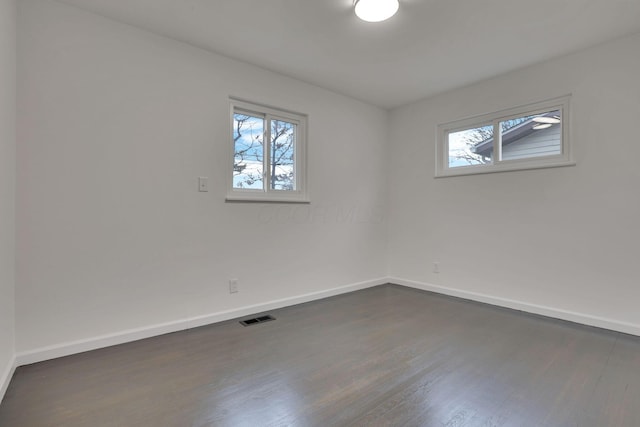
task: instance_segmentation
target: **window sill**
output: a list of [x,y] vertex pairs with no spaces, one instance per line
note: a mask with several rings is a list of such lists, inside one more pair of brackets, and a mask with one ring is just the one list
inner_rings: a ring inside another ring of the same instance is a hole
[[306,197],[302,197],[298,195],[294,197],[280,197],[276,195],[272,196],[272,195],[267,196],[263,195],[251,194],[243,195],[234,194],[230,195],[226,195],[225,202],[238,203],[279,203],[302,204],[309,204],[312,202]]
[[562,161],[558,162],[551,162],[526,165],[522,164],[514,165],[508,165],[488,167],[479,167],[475,168],[471,167],[457,168],[458,170],[449,170],[445,172],[438,172],[435,176],[435,178],[445,178],[449,177],[473,175],[497,173],[539,169],[554,168],[573,166],[577,165],[575,161]]

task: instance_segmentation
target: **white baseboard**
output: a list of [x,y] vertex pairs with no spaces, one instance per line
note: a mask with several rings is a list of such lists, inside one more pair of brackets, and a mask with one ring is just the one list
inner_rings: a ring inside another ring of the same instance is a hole
[[14,361],[4,371],[0,380],[0,398],[4,395],[16,367],[83,352],[120,344],[224,321],[236,318],[338,295],[389,283],[489,304],[610,330],[640,336],[640,325],[544,306],[537,305],[509,299],[394,277],[386,277],[325,290],[214,313],[119,332],[45,347],[17,354]]
[[16,366],[20,366],[106,347],[125,343],[164,334],[193,328],[224,321],[248,315],[267,311],[347,293],[376,286],[387,283],[386,277],[334,288],[243,307],[154,325],[119,332],[55,345],[19,353],[16,356]]
[[17,366],[16,359],[17,358],[13,357],[5,368],[0,375],[0,404],[4,397],[14,373]]
[[489,295],[451,288],[420,282],[402,279],[394,277],[388,277],[387,282],[408,287],[456,297],[488,304],[517,310],[586,325],[610,330],[638,336],[640,336],[640,325],[636,324],[628,323],[606,318],[544,306]]

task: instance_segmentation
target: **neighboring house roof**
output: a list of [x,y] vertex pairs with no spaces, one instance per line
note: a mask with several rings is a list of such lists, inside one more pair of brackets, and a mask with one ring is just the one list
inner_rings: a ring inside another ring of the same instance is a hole
[[[532,127],[537,124],[532,118],[509,129],[502,134],[502,145],[503,147],[521,139],[537,131]],[[488,156],[493,149],[493,136],[480,142],[470,149],[471,151],[482,156]],[[555,112],[549,112],[536,117],[553,117],[558,114]]]

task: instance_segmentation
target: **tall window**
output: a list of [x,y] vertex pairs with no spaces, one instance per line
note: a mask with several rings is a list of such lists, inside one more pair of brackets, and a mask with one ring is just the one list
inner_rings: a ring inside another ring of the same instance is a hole
[[237,100],[231,100],[231,137],[233,152],[231,180],[227,200],[297,202],[307,202],[305,161],[306,141],[306,116],[299,114]]
[[448,176],[572,165],[570,151],[568,130],[569,110],[569,96],[556,99],[443,124],[438,127],[436,176]]

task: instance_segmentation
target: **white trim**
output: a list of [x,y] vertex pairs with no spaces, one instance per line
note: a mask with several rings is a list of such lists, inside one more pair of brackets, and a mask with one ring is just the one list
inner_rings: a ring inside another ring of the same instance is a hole
[[251,305],[229,310],[143,327],[65,343],[44,347],[16,354],[16,366],[20,366],[106,347],[125,343],[156,336],[220,322],[248,315],[308,302],[372,287],[387,283],[387,278],[379,278],[334,288],[276,300],[264,303]]
[[[308,115],[236,98],[230,96],[229,101],[230,108],[229,159],[227,178],[227,193],[225,201],[230,202],[267,202],[290,203],[309,203],[309,197],[307,187],[307,175]],[[263,147],[263,189],[239,189],[234,187],[233,183],[234,173],[233,168],[235,160],[235,147],[233,142],[234,134],[234,118],[236,110],[264,118],[266,125],[264,130]],[[295,190],[269,190],[269,184],[271,180],[270,169],[264,166],[270,165],[270,135],[271,129],[269,125],[272,119],[286,121],[295,124],[296,133],[294,151],[294,166]]]
[[0,377],[0,403],[2,402],[14,373],[18,365],[17,364],[16,358],[14,355],[11,359]]
[[129,342],[229,320],[249,315],[317,300],[382,285],[388,283],[493,305],[587,325],[633,335],[640,336],[640,325],[606,318],[513,300],[495,296],[394,277],[385,277],[329,289],[219,312],[119,332],[45,347],[17,354],[0,378],[0,399],[3,397],[16,367]]
[[624,333],[633,335],[640,336],[640,325],[571,311],[514,300],[458,289],[440,286],[428,283],[389,277],[387,282],[399,285],[469,300],[531,313],[581,324]]
[[[238,190],[233,194],[229,194],[225,197],[225,201],[230,202],[245,202],[268,203],[296,203],[307,204],[311,203],[310,199],[306,196],[302,196],[295,192],[282,192],[283,194],[279,194],[271,195],[274,193],[268,193],[260,191],[245,190],[243,194],[240,194]],[[286,194],[288,193],[295,193],[293,194]]]
[[[436,127],[436,157],[435,178],[447,177],[545,168],[549,168],[575,165],[571,148],[570,128],[571,124],[570,109],[571,94],[561,97],[471,117],[440,124]],[[562,119],[561,148],[562,153],[554,155],[503,160],[497,155],[502,149],[500,140],[499,123],[505,120],[541,113],[553,110],[559,110]],[[494,126],[493,149],[494,155],[491,163],[465,166],[449,167],[449,133],[475,128],[483,126]]]
[[[509,165],[505,166],[505,164],[483,167],[479,167],[476,169],[470,169],[474,166],[468,168],[464,166],[456,168],[459,173],[453,173],[447,172],[435,176],[435,178],[443,178],[457,176],[485,174],[489,174],[502,172],[506,172],[530,170],[556,168],[561,167],[576,166],[576,161],[563,161],[553,160],[551,161],[542,161],[535,164],[528,164],[524,162],[519,165]],[[515,162],[518,160],[513,160],[510,162]]]

